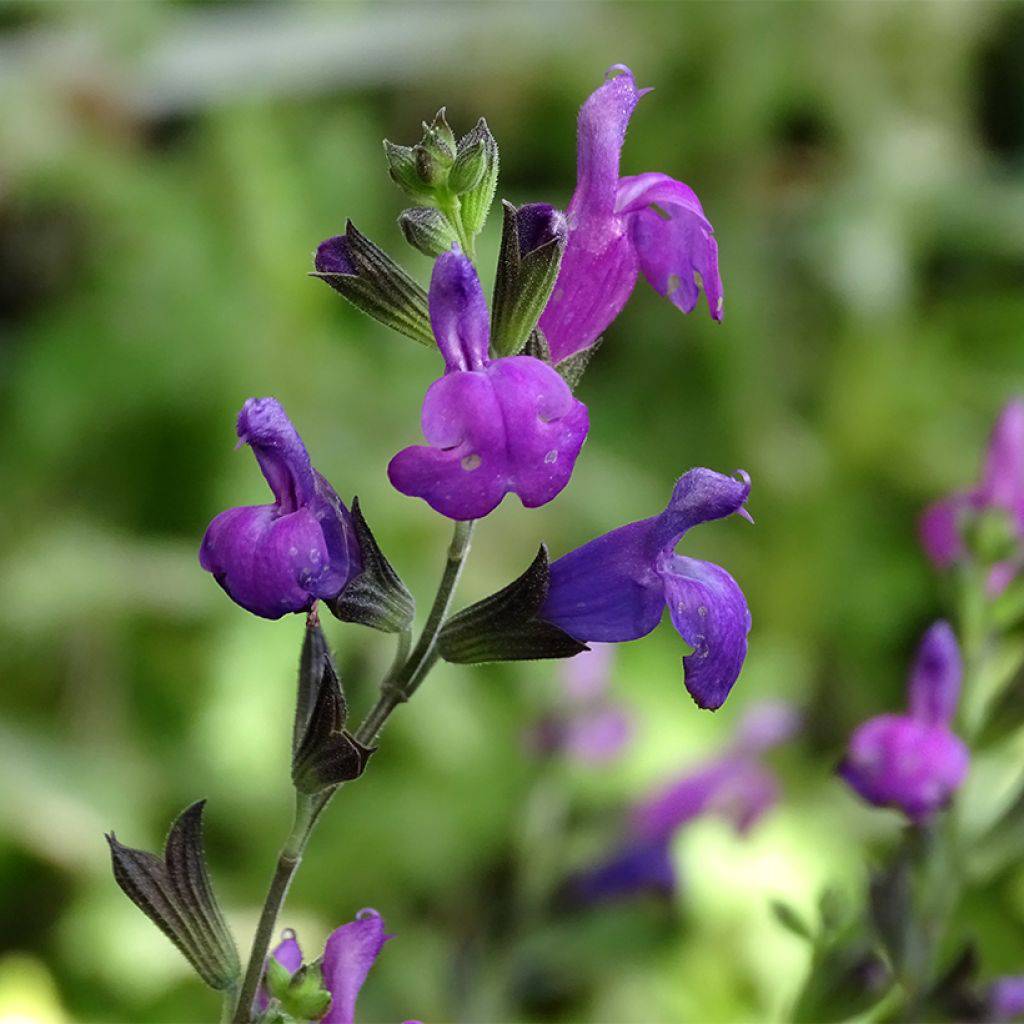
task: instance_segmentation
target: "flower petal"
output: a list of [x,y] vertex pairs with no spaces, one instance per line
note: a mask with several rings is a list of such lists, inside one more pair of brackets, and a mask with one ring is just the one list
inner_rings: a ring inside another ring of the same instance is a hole
[[[285,929],[282,940],[272,951],[270,955],[292,974],[302,966],[303,956],[294,932],[290,929]],[[260,984],[254,1004],[255,1009],[259,1014],[266,1009],[269,1002],[269,997],[264,984]]]
[[280,517],[275,506],[252,506],[227,510],[216,517],[207,529],[200,551],[200,561],[235,602],[253,613],[269,619],[276,619],[287,613],[308,610],[315,594],[321,594],[321,583],[329,573],[330,559],[323,532],[313,513],[304,508]]
[[577,186],[569,210],[571,221],[573,213],[600,214],[608,215],[614,212],[621,151],[630,119],[638,101],[648,90],[638,89],[631,71],[623,65],[616,65],[607,70],[604,83],[588,97],[581,108],[578,120]]
[[957,494],[932,504],[926,508],[919,521],[919,538],[926,554],[935,566],[940,569],[948,568],[964,557],[965,549],[960,530],[960,518],[971,505],[970,495]]
[[634,807],[631,817],[631,831],[640,839],[647,842],[667,841],[684,825],[698,817],[706,811],[717,793],[735,774],[738,761],[725,758],[695,770],[691,769],[680,777],[661,787]]
[[548,343],[553,361],[557,363],[590,346],[621,312],[633,290],[639,271],[639,264],[633,243],[624,225],[618,218],[611,217],[570,224],[569,238],[552,294],[538,323]]
[[656,519],[656,524],[652,534],[652,556],[661,550],[673,548],[689,529],[702,523],[723,518],[737,512],[749,519],[744,506],[750,492],[750,478],[742,469],[733,477],[700,466],[690,470],[678,479],[667,507]]
[[632,237],[644,275],[654,289],[687,314],[695,308],[699,294],[696,274],[704,287],[713,320],[721,321],[723,314],[722,284],[718,266],[718,251],[712,228],[693,190],[683,183],[661,174],[647,174],[622,180],[619,195],[619,206],[623,215],[628,215]]
[[665,598],[674,625],[684,640],[695,649],[683,658],[685,686],[699,707],[714,710],[723,704],[740,673],[747,652],[747,635],[751,627],[751,618],[744,595],[736,582],[725,570],[714,564],[676,555],[666,555],[660,561],[658,569],[665,586]]
[[977,494],[980,504],[985,507],[995,506],[1012,511],[1024,520],[1024,400],[1018,398],[1008,402],[1001,412],[994,426],[989,440],[982,482]]
[[297,431],[281,405],[274,397],[248,399],[244,404],[237,419],[237,434],[241,442],[251,447],[283,513],[293,512],[313,498],[315,491],[314,473],[308,453]]
[[948,622],[941,620],[931,626],[921,642],[911,674],[909,686],[909,703],[911,716],[919,721],[933,725],[950,725],[955,715],[960,691],[963,672],[961,652],[956,636]]
[[943,726],[936,726],[905,716],[888,714],[872,718],[860,726],[852,736],[846,756],[839,769],[840,775],[863,799],[876,806],[898,808],[913,821],[921,821],[946,805],[967,774],[970,754],[962,741]]
[[641,843],[624,846],[604,862],[573,877],[568,886],[569,895],[578,903],[593,904],[625,898],[648,892],[668,896],[675,892],[677,877],[670,846],[666,842]]
[[422,427],[429,446],[412,446],[397,454],[388,467],[390,481],[401,493],[424,498],[437,512],[457,520],[480,518],[494,509],[508,491],[518,494],[525,507],[537,507],[553,499],[567,484],[590,425],[585,405],[574,399],[567,385],[551,367],[532,357],[518,356],[490,362],[484,371],[449,373],[432,385],[424,401]]
[[472,262],[460,252],[457,245],[453,245],[452,251],[442,254],[435,262],[429,289],[429,309],[432,328],[448,372],[462,370],[477,370],[482,368],[488,356],[490,324],[488,308],[478,276]]
[[996,1022],[1012,1021],[1024,1016],[1024,975],[1004,976],[997,979],[988,987],[987,1002],[990,1016],[986,1018]]
[[391,936],[385,935],[383,921],[378,912],[372,909],[364,909],[357,915],[355,920],[336,929],[329,937],[325,946],[323,961],[324,984],[332,996],[330,1008],[322,1020],[324,1024],[353,1024],[356,999],[369,972],[385,943]]
[[549,568],[549,593],[539,612],[540,618],[562,629],[579,641],[623,642],[645,636],[658,625],[664,610],[664,588],[652,567],[651,534],[657,519],[649,519],[621,527],[597,538],[559,558]]

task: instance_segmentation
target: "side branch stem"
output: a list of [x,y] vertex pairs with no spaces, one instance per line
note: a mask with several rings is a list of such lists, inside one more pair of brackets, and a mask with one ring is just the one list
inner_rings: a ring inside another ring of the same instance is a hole
[[294,875],[300,863],[315,820],[313,801],[309,796],[298,792],[293,828],[280,852],[254,937],[248,964],[233,1018],[233,1024],[246,1024],[251,1020],[252,1008],[279,913]]

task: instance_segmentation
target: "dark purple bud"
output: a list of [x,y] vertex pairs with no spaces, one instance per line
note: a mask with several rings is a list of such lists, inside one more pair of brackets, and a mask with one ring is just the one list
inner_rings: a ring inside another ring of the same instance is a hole
[[415,341],[428,346],[433,344],[427,313],[427,296],[423,289],[387,254],[357,230],[349,220],[344,235],[329,238],[319,245],[315,255],[315,272],[311,275],[321,279],[363,312]]
[[927,724],[947,726],[952,723],[957,708],[963,671],[961,653],[955,634],[948,622],[941,620],[931,626],[922,640],[911,674],[909,689],[909,706],[912,717]]
[[274,504],[233,508],[221,513],[209,524],[199,552],[200,563],[238,605],[262,617],[276,619],[287,613],[308,610],[316,599],[331,600],[337,597],[351,577],[361,570],[360,554],[352,533],[350,513],[327,481],[312,467],[306,448],[278,400],[271,398],[251,398],[245,403],[238,417],[238,435],[242,443],[250,445],[275,496]]
[[493,300],[493,347],[499,356],[514,356],[524,348],[548,300],[558,272],[567,237],[567,228],[564,216],[547,204],[532,204],[517,208],[503,201],[504,213],[503,233]]

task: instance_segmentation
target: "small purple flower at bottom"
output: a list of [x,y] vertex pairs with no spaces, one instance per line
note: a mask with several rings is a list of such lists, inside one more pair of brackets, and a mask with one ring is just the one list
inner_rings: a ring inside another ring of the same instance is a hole
[[667,604],[674,627],[694,650],[683,658],[685,685],[699,707],[715,710],[724,703],[743,666],[751,622],[746,600],[737,582],[723,569],[715,564],[675,554],[674,548],[687,531],[695,525],[738,513],[749,519],[744,506],[750,490],[749,478],[741,472],[738,479],[697,467],[678,480],[667,508],[659,515],[618,528],[557,559],[550,567],[549,593],[538,614],[541,619],[556,626],[579,641],[624,642],[648,635],[659,623]]
[[637,102],[650,89],[638,89],[631,71],[622,64],[609,68],[604,82],[586,101],[579,112],[577,186],[568,207],[569,239],[555,286],[540,323],[556,363],[591,345],[624,308],[641,270],[653,288],[686,314],[695,308],[702,284],[713,320],[722,320],[722,284],[718,267],[718,251],[712,228],[693,189],[667,175],[655,172],[619,178],[619,163],[627,127]]
[[[378,911],[368,908],[359,912],[354,920],[334,930],[327,939],[321,960],[324,988],[330,993],[331,1001],[325,1015],[320,1018],[323,1024],[354,1024],[356,1000],[369,972],[386,942],[394,936],[385,935],[383,920]],[[302,965],[303,956],[294,933],[286,929],[282,942],[270,954],[292,974]],[[269,1004],[268,993],[262,986],[256,998],[255,1010],[263,1012]],[[419,1024],[414,1021],[408,1021],[404,1024]]]
[[672,852],[673,840],[685,826],[702,817],[715,816],[727,820],[742,837],[779,801],[779,783],[760,757],[771,748],[789,740],[800,727],[800,718],[791,706],[780,703],[767,703],[753,707],[742,719],[733,741],[722,756],[687,771],[652,792],[632,809],[626,838],[607,860],[573,878],[568,889],[574,898],[586,903],[604,902],[645,892],[669,895],[678,887]]
[[986,1000],[989,1012],[989,1020],[996,1022],[1011,1022],[1024,1017],[1024,975],[1018,976],[1006,976],[996,979],[989,987]]
[[[1012,531],[1018,539],[1024,540],[1024,399],[1016,398],[1006,404],[996,421],[989,440],[981,482],[971,490],[955,493],[929,506],[921,517],[919,528],[921,542],[929,558],[940,569],[947,568],[964,559],[967,553],[964,531],[971,518],[988,510],[1000,510],[1008,515]],[[989,596],[997,596],[1012,580],[1021,567],[1012,559],[994,567],[989,580]]]
[[959,694],[962,672],[960,650],[949,623],[938,621],[926,632],[919,649],[909,684],[909,715],[887,714],[869,719],[854,732],[839,770],[841,777],[866,801],[876,806],[897,808],[913,822],[920,823],[947,805],[969,769],[969,753],[963,742],[950,729]]
[[532,356],[489,357],[490,320],[485,300],[474,266],[456,247],[437,258],[431,279],[429,301],[431,324],[445,363],[445,374],[427,390],[422,411],[422,430],[428,445],[405,448],[392,459],[387,471],[392,484],[400,493],[424,499],[433,509],[453,520],[479,519],[494,510],[508,492],[516,493],[526,508],[538,507],[552,500],[567,485],[590,425],[586,407],[574,398],[568,385],[552,367]]
[[216,515],[207,529],[199,553],[200,563],[238,605],[261,617],[276,619],[288,613],[307,611],[316,599],[333,600],[361,569],[361,558],[348,510],[329,483],[313,468],[306,448],[280,403],[275,398],[251,398],[245,402],[236,422],[240,444],[249,444],[276,499],[274,504],[233,508]]

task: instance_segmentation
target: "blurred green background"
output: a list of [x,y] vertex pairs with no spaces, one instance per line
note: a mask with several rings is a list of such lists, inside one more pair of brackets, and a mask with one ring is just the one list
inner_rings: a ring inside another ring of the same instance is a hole
[[[458,132],[485,114],[501,146],[500,196],[565,204],[575,183],[575,111],[611,63],[624,62],[657,90],[638,106],[624,151],[623,173],[662,170],[694,186],[717,230],[726,298],[723,326],[700,311],[685,318],[641,283],[582,384],[593,427],[571,485],[551,506],[527,513],[511,498],[479,528],[461,599],[483,596],[523,569],[543,537],[555,553],[662,507],[676,475],[695,464],[751,472],[753,528],[736,519],[695,531],[685,550],[726,565],[746,589],[755,624],[746,669],[727,706],[715,717],[696,710],[681,687],[680,642],[669,626],[619,651],[613,690],[637,714],[638,738],[614,767],[541,766],[523,749],[522,732],[558,699],[558,667],[441,668],[392,722],[368,776],[339,795],[314,839],[284,915],[314,953],[327,932],[366,904],[380,909],[394,934],[359,1001],[361,1020],[637,1022],[782,1019],[806,966],[807,950],[770,917],[771,897],[809,909],[827,882],[856,895],[873,850],[897,834],[896,816],[862,809],[831,775],[848,732],[863,716],[901,704],[907,662],[923,626],[944,610],[942,587],[918,551],[914,519],[925,502],[974,477],[986,431],[1002,400],[1024,385],[1024,7],[1015,3],[827,4],[4,4],[0,9],[0,709],[0,1018],[4,1021],[210,1021],[218,1002],[112,883],[103,832],[154,849],[179,809],[203,795],[214,878],[245,950],[275,855],[290,821],[287,751],[301,618],[261,622],[230,603],[195,561],[205,523],[223,507],[268,500],[253,458],[234,450],[233,418],[245,397],[274,393],[286,405],[320,469],[346,498],[357,492],[380,541],[425,606],[440,567],[447,524],[387,485],[386,460],[418,436],[418,404],[439,359],[365,319],[307,274],[312,248],[349,218],[426,280],[429,261],[405,247],[394,221],[404,202],[385,174],[380,139],[409,142],[442,102]],[[535,893],[604,850],[623,806],[658,780],[718,748],[752,700],[782,696],[810,709],[804,737],[777,756],[785,800],[746,841],[715,820],[688,829],[675,849],[685,883],[670,906],[649,899],[567,916]],[[1013,863],[988,879],[963,912],[990,972],[1024,970],[1024,871]],[[351,702],[364,709],[391,651],[387,639],[329,622]],[[569,809],[566,829],[548,829],[543,804],[553,791]],[[498,217],[490,218],[482,247],[485,280],[493,272]]]

